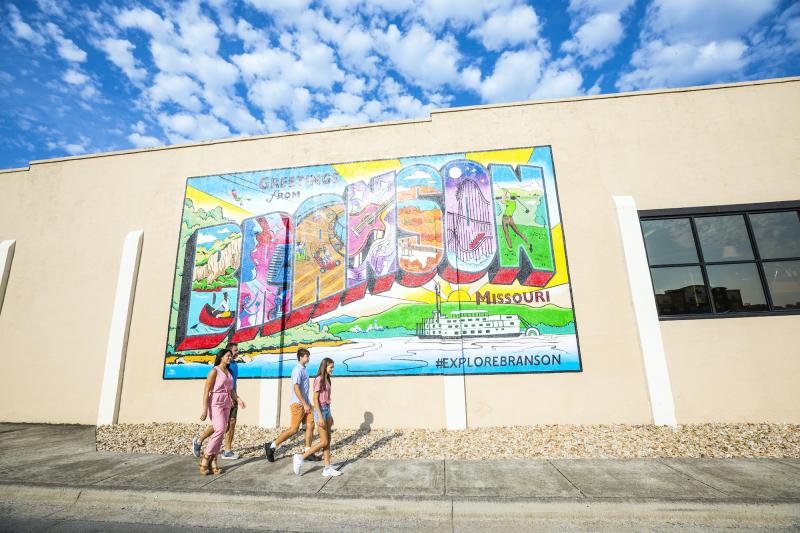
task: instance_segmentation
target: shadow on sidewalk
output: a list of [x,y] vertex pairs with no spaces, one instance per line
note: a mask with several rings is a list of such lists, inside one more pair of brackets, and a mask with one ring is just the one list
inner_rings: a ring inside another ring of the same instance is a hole
[[[374,414],[366,410],[364,414],[364,420],[356,431],[341,441],[334,441],[331,445],[332,455],[337,450],[351,445],[370,434],[374,420]],[[338,465],[343,467],[367,457],[374,451],[380,448],[401,435],[400,433],[393,433],[378,440],[361,450],[355,458],[348,459]],[[276,463],[279,457],[284,458],[287,450],[298,444],[298,438],[302,444],[305,432],[305,426],[303,423],[295,435],[282,444],[275,450]],[[224,469],[225,472],[235,470],[249,463],[266,459],[266,457],[249,457],[238,461]],[[260,445],[233,449],[240,453],[249,453],[264,449],[269,443]]]
[[[357,431],[341,441],[336,441],[331,444],[331,453],[338,449],[351,445],[360,439],[368,435],[372,430],[371,426],[374,420],[374,415],[367,410],[364,414],[364,420]],[[401,436],[399,433],[392,433],[374,442],[360,451],[355,458],[348,459],[337,465],[342,468],[368,456],[374,451],[382,447],[391,441]]]

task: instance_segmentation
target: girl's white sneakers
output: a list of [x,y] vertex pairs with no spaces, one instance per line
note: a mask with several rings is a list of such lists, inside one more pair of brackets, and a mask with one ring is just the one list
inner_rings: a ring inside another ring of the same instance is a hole
[[302,454],[293,454],[293,470],[296,475],[300,475],[304,459]]

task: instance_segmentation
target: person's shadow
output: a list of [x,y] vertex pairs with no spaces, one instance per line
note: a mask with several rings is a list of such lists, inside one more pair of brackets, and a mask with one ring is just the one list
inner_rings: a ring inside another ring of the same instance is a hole
[[371,426],[373,422],[374,418],[373,414],[367,410],[364,414],[364,421],[360,424],[359,430],[367,432],[371,431]]

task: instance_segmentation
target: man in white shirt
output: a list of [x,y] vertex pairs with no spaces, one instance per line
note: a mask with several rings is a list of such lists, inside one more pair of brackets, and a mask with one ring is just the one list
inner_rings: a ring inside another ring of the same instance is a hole
[[[309,380],[306,367],[310,359],[310,352],[304,348],[300,348],[297,352],[298,363],[292,371],[292,397],[290,406],[291,418],[291,426],[270,443],[264,445],[266,457],[270,462],[274,462],[275,449],[283,442],[296,434],[302,421],[305,420],[306,427],[305,434],[305,451],[310,448],[313,440],[314,422],[311,403],[309,399]],[[313,456],[309,460],[320,460],[320,458]]]

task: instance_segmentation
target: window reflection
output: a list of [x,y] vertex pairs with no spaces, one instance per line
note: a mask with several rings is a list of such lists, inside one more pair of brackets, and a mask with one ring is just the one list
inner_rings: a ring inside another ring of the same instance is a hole
[[709,262],[715,262],[741,260],[750,260],[754,257],[744,220],[743,215],[731,215],[733,216],[699,217],[695,219],[698,237],[700,242],[704,261]]
[[672,315],[710,313],[711,309],[700,267],[668,267],[651,269],[651,273],[656,295],[656,304],[660,315]]
[[768,307],[759,276],[754,263],[747,264],[721,265],[711,265],[707,267],[707,273],[716,312],[733,312],[766,311]]
[[641,223],[647,253],[650,265],[690,263],[698,261],[694,240],[689,219],[666,219],[643,221]]
[[773,308],[781,310],[800,309],[800,261],[778,261],[776,262],[767,262],[763,263],[765,275],[773,303]]
[[694,209],[684,217],[673,217],[643,219],[641,224],[659,316],[692,315],[714,315],[769,312],[800,312],[800,210],[790,208],[780,211],[760,212],[743,208],[710,208],[703,214]]
[[800,219],[797,211],[789,211],[785,212],[753,214],[749,215],[757,246],[762,259],[800,257]]

